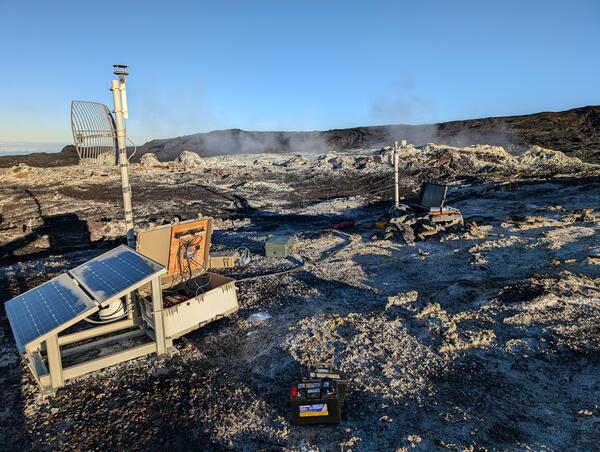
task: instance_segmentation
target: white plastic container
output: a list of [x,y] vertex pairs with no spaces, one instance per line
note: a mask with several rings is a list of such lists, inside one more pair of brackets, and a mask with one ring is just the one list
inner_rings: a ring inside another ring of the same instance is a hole
[[[166,338],[174,339],[216,320],[229,316],[238,310],[237,290],[235,286],[235,280],[212,272],[204,272],[191,278],[182,278],[180,274],[166,274],[161,279],[161,285],[163,289],[163,323]],[[138,251],[170,269],[169,260],[173,258],[173,254],[170,250],[172,237],[171,229],[174,225],[166,225],[138,233]],[[205,242],[205,252],[201,253],[204,257],[205,267],[208,268],[210,240],[213,219],[209,219],[203,238]],[[152,304],[148,301],[142,299],[140,304],[142,317],[149,325],[153,326]],[[178,229],[187,224],[194,225],[196,220],[176,224]],[[183,301],[178,300],[182,298],[188,298]]]

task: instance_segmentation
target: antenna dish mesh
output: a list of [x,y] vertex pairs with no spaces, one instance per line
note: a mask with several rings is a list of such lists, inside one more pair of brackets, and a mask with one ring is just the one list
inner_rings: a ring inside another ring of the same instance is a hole
[[100,103],[94,102],[74,100],[71,105],[71,124],[74,141],[81,164],[86,165],[115,165],[117,161],[117,153],[115,123],[112,115],[109,109],[106,105]]

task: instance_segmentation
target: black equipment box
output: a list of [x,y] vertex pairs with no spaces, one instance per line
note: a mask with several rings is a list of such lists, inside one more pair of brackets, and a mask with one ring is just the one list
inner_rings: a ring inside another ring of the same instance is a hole
[[346,396],[347,381],[340,372],[326,365],[319,365],[314,368],[303,370],[301,382],[292,388],[290,396],[290,407],[294,424],[299,425],[305,425],[323,423],[340,423],[342,410]]

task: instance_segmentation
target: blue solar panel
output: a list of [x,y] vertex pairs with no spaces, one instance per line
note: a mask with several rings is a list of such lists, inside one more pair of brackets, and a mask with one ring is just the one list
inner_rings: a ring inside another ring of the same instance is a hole
[[102,303],[151,276],[165,270],[163,266],[143,256],[127,246],[122,245],[93,259],[70,271],[71,275],[97,300]]
[[5,307],[10,324],[19,350],[24,353],[25,346],[88,311],[93,314],[98,305],[86,295],[66,273],[47,282],[6,302]]

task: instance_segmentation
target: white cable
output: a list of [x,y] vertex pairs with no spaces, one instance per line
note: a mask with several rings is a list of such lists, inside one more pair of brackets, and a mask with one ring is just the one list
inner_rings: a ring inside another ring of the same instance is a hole
[[203,289],[208,286],[210,287],[211,283],[211,279],[212,277],[209,273],[207,283],[201,286],[195,281],[196,285],[197,285],[197,289],[195,293],[195,296],[198,296],[199,291]]
[[251,261],[251,254],[249,249],[245,247],[239,247],[235,250],[239,253],[238,261],[236,262],[238,263],[240,267],[244,267],[248,265]]
[[132,161],[131,160],[136,153],[137,152],[137,148],[136,145],[131,138],[127,137],[127,140],[134,146],[134,150],[132,154],[128,157],[128,161]]

